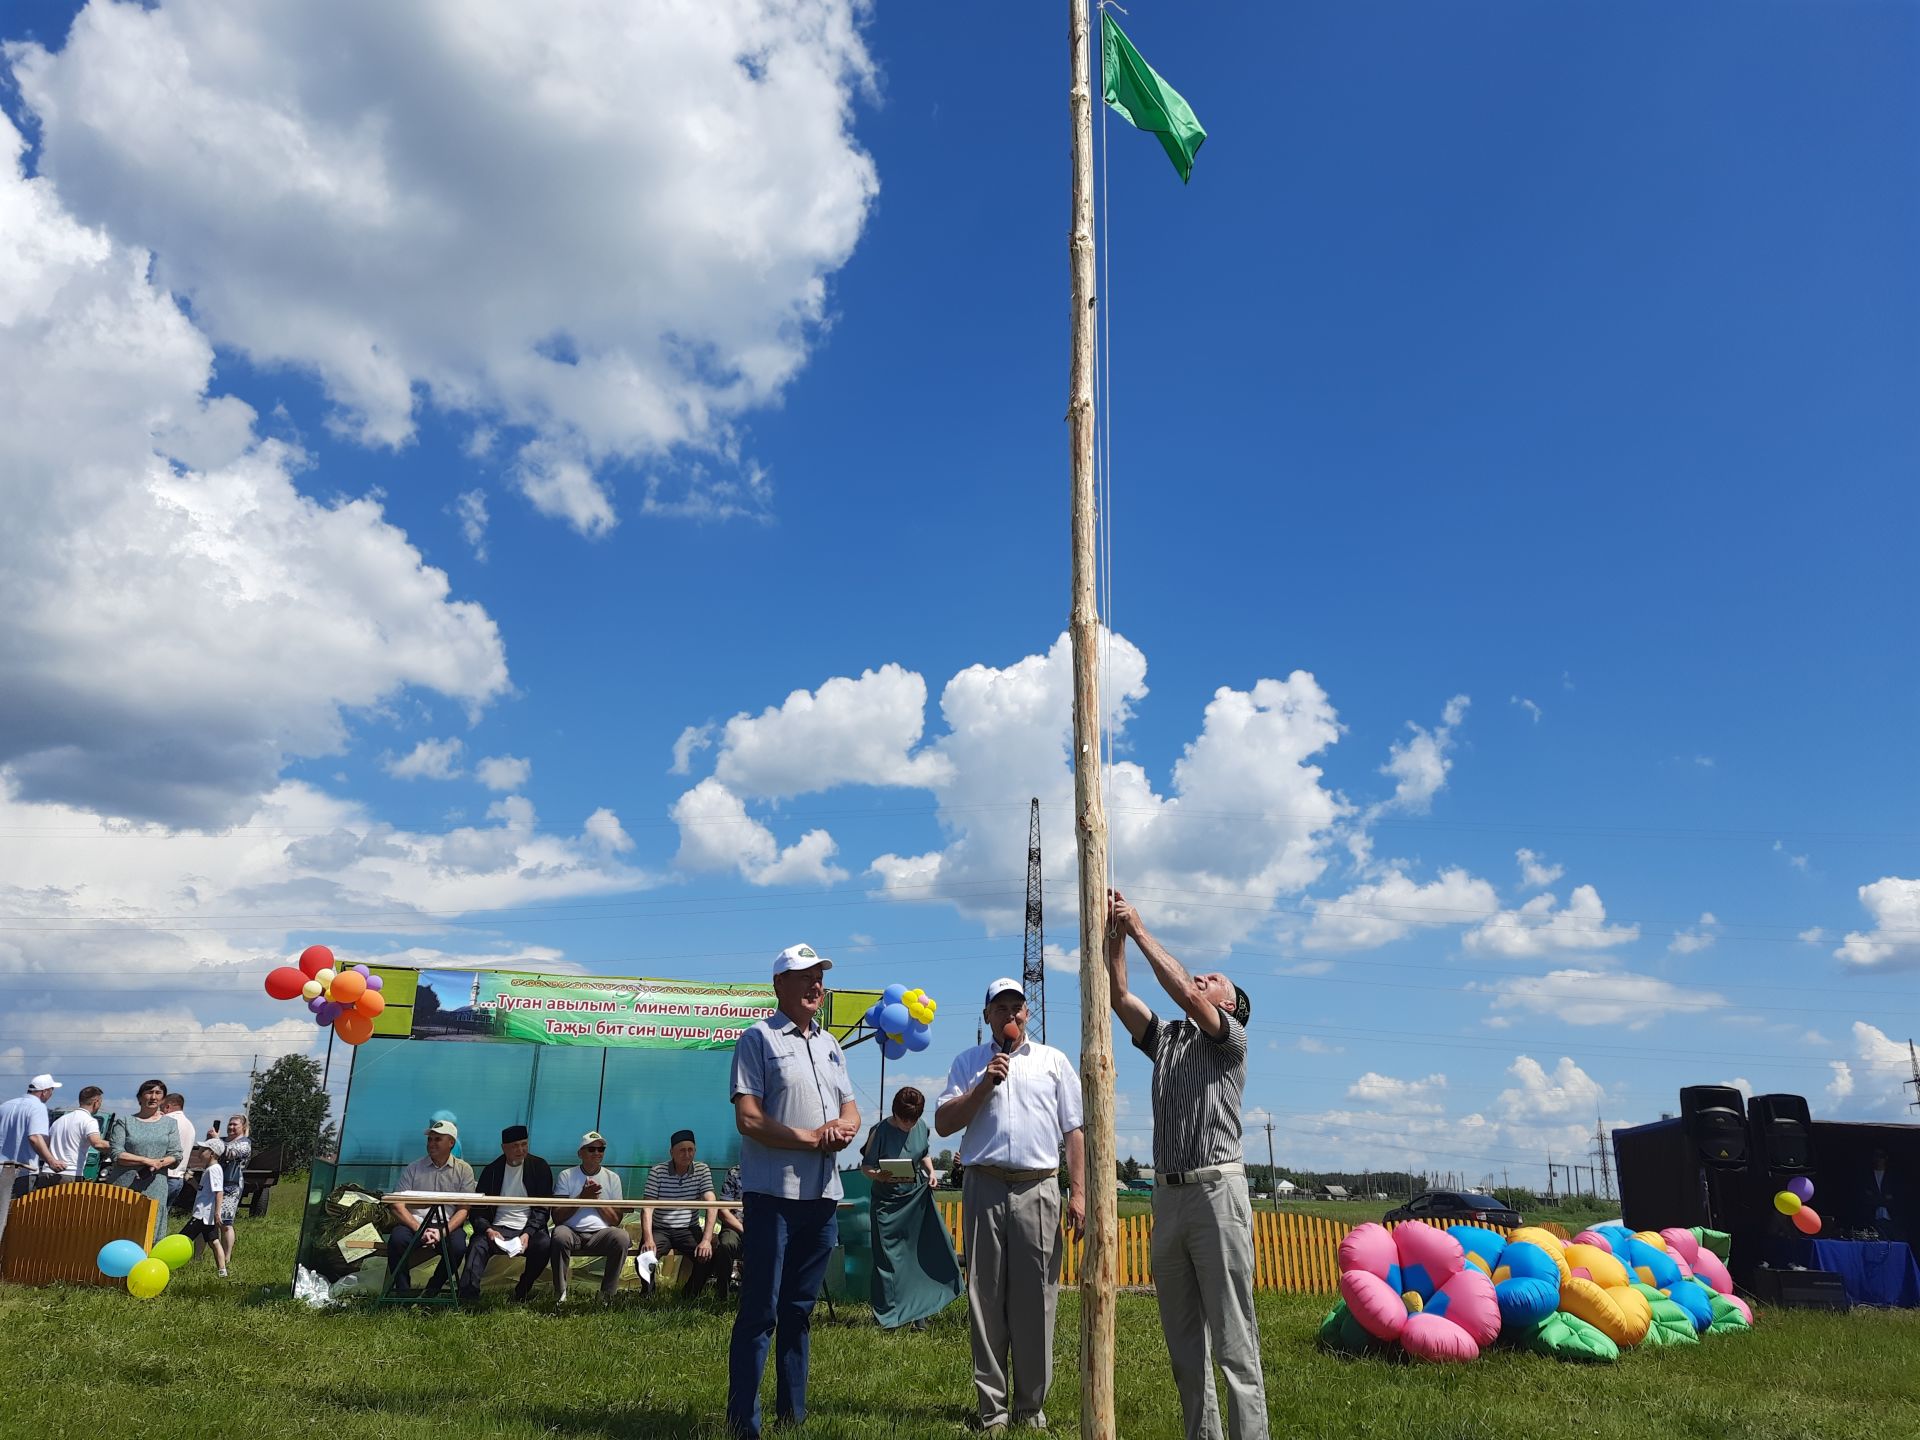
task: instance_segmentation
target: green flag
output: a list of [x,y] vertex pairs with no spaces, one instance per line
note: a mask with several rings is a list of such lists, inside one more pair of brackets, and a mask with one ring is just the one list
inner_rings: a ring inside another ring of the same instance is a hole
[[1107,12],[1102,12],[1104,101],[1137,128],[1155,133],[1185,183],[1190,177],[1195,156],[1208,134],[1185,100],[1151,68]]

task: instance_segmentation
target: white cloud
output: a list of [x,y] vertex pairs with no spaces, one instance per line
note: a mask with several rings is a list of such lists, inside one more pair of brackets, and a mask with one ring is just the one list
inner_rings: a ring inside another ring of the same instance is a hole
[[489,514],[484,492],[476,489],[458,494],[453,504],[453,512],[460,525],[462,534],[478,561],[485,562],[488,557],[486,538]]
[[[263,363],[313,371],[339,408],[338,425],[371,444],[406,443],[424,403],[525,438],[513,472],[535,506],[592,535],[615,523],[603,473],[615,461],[667,466],[693,506],[712,488],[763,484],[739,453],[737,418],[780,397],[829,312],[827,281],[850,256],[878,187],[873,164],[850,136],[853,98],[872,78],[854,0],[704,0],[696,5],[538,9],[499,0],[417,9],[374,4],[272,7],[96,2],[83,11],[57,54],[27,42],[10,52],[22,99],[42,125],[41,166],[83,216],[157,252],[163,284],[188,296],[209,335]],[[683,461],[700,456],[718,473],[711,485]]]
[[396,758],[390,755],[383,759],[382,767],[389,776],[400,779],[452,780],[464,774],[459,762],[465,746],[459,738],[450,737],[445,739],[423,739],[407,755]]
[[1637,925],[1607,925],[1604,906],[1593,885],[1580,885],[1573,890],[1564,909],[1556,909],[1557,897],[1549,892],[1537,895],[1515,910],[1500,911],[1464,937],[1464,947],[1470,952],[1516,958],[1533,958],[1562,952],[1603,950],[1633,941],[1640,934]]
[[75,222],[48,180],[23,176],[21,136],[0,113],[0,507],[0,605],[8,641],[0,651],[0,761],[21,794],[177,825],[226,824],[246,814],[272,786],[288,757],[332,754],[345,740],[344,711],[373,706],[412,686],[435,691],[477,708],[508,689],[505,655],[495,624],[478,605],[451,599],[446,574],[429,566],[371,498],[311,501],[292,482],[307,460],[296,448],[256,435],[253,411],[233,398],[209,393],[214,350],[170,297],[147,280],[147,257]]
[[1801,854],[1795,854],[1788,851],[1781,840],[1776,839],[1773,843],[1772,848],[1773,852],[1783,855],[1792,867],[1804,873],[1808,872],[1810,867],[1809,855]]
[[1717,1083],[1737,1089],[1746,1101],[1751,1101],[1755,1092],[1751,1081],[1743,1076],[1737,1076]]
[[1827,938],[1826,932],[1820,927],[1816,926],[1799,932],[1797,938],[1804,943],[1816,946],[1823,944]]
[[1419,928],[1469,924],[1500,909],[1492,885],[1459,869],[1448,869],[1426,885],[1417,884],[1396,868],[1380,880],[1362,883],[1335,899],[1315,899],[1308,902],[1314,916],[1300,943],[1314,951],[1345,951],[1376,947],[1401,938]]
[[1858,888],[1857,894],[1874,921],[1873,930],[1849,932],[1833,955],[1847,964],[1863,968],[1904,968],[1920,963],[1920,879],[1906,879],[1889,876]]
[[847,877],[845,871],[829,863],[838,848],[825,830],[813,829],[783,851],[768,827],[749,815],[742,800],[717,779],[708,777],[678,798],[670,812],[679,828],[680,842],[675,864],[683,870],[694,873],[736,872],[752,884],[832,883]]
[[1456,695],[1444,706],[1442,721],[1430,731],[1409,721],[1412,739],[1392,743],[1389,759],[1379,772],[1395,779],[1396,787],[1392,798],[1372,808],[1370,815],[1393,809],[1415,814],[1427,813],[1435,796],[1444,785],[1452,765],[1453,732],[1463,720],[1471,699],[1465,695]]
[[1708,990],[1683,988],[1656,977],[1616,971],[1561,969],[1540,977],[1519,977],[1474,987],[1494,994],[1493,1011],[1518,1011],[1555,1016],[1571,1025],[1621,1025],[1636,1031],[1669,1013],[1697,1017],[1726,1005],[1725,997]]
[[[1067,949],[1051,942],[1043,945],[1043,958],[1046,969],[1050,971],[1078,976],[1080,967],[1078,946]],[[1130,986],[1134,971],[1130,964],[1129,970]]]
[[519,790],[525,786],[530,777],[532,763],[530,759],[506,755],[483,757],[475,765],[475,775],[487,789],[503,792]]
[[634,849],[634,842],[621,825],[616,814],[608,808],[600,807],[589,816],[583,828],[585,834],[608,855],[623,853]]
[[683,729],[673,746],[673,762],[668,773],[676,775],[687,775],[691,773],[691,762],[695,754],[711,748],[716,727],[712,725],[693,726],[689,725]]
[[1551,1075],[1532,1056],[1518,1055],[1508,1071],[1518,1084],[1501,1092],[1497,1103],[1500,1116],[1506,1124],[1532,1128],[1550,1122],[1572,1122],[1584,1126],[1589,1115],[1597,1120],[1606,1097],[1605,1088],[1570,1058],[1562,1055]]
[[1445,1108],[1435,1097],[1447,1088],[1447,1076],[1436,1071],[1420,1079],[1401,1079],[1369,1070],[1356,1079],[1346,1090],[1347,1098],[1354,1099],[1392,1113],[1413,1114],[1439,1114]]
[[1313,1036],[1301,1036],[1295,1040],[1293,1047],[1303,1053],[1316,1054],[1345,1054],[1347,1049],[1343,1046],[1335,1045]]
[[1526,847],[1516,850],[1516,858],[1520,868],[1524,887],[1532,890],[1553,884],[1564,875],[1564,866],[1548,863],[1545,857]]
[[1543,711],[1541,706],[1531,699],[1513,695],[1510,699],[1510,704],[1521,707],[1529,714],[1534,724],[1539,724],[1543,716]]
[[1696,766],[1709,769],[1715,768],[1717,762],[1713,756],[1701,754],[1693,756],[1693,762]]
[[1863,1021],[1857,1021],[1850,1027],[1856,1055],[1851,1067],[1857,1088],[1856,1106],[1865,1113],[1902,1121],[1909,1119],[1908,1103],[1912,1098],[1912,1062],[1907,1045],[1894,1040],[1878,1027]]
[[1703,912],[1695,928],[1677,933],[1668,944],[1669,952],[1682,955],[1696,953],[1711,947],[1717,938],[1718,922],[1712,912]]
[[1836,1104],[1853,1095],[1855,1084],[1851,1066],[1844,1060],[1829,1061],[1832,1077],[1826,1088],[1828,1100]]
[[[715,777],[736,794],[760,798],[782,798],[844,784],[934,788],[951,778],[951,762],[937,752],[912,753],[924,730],[927,691],[923,677],[894,663],[852,678],[828,679],[816,691],[794,690],[780,707],[769,707],[756,717],[741,713],[726,722],[719,735]],[[676,765],[682,758],[681,744],[676,744]]]

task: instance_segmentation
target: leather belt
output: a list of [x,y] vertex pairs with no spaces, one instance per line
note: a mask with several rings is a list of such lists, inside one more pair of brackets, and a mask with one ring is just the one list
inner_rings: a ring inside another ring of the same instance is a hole
[[985,1164],[962,1167],[968,1171],[978,1171],[1009,1184],[1028,1183],[1058,1176],[1058,1170],[1053,1168],[1031,1169],[1017,1169]]
[[1205,1182],[1245,1174],[1244,1162],[1230,1162],[1224,1164],[1181,1172],[1175,1172],[1155,1177],[1157,1183],[1179,1186]]

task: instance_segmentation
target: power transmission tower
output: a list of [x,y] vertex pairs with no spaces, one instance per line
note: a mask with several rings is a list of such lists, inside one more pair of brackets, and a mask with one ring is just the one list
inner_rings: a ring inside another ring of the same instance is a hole
[[1038,1011],[1042,1044],[1047,1042],[1047,1023],[1045,999],[1045,978],[1040,819],[1040,802],[1035,796],[1030,803],[1030,824],[1022,982],[1030,1006]]
[[1602,1188],[1606,1199],[1613,1200],[1613,1182],[1603,1117],[1597,1115],[1595,1138],[1595,1154],[1598,1162]]
[[1547,1197],[1549,1205],[1553,1204],[1555,1197],[1555,1165],[1549,1151],[1547,1157],[1548,1190]]
[[1277,1210],[1279,1180],[1274,1156],[1273,1139],[1274,1125],[1270,1113],[1264,1127],[1267,1135],[1269,1152],[1269,1191],[1270,1205]]
[[1914,1042],[1910,1038],[1909,1043],[1910,1061],[1912,1072],[1912,1078],[1904,1083],[1913,1087],[1915,1091],[1915,1099],[1908,1104],[1910,1109],[1920,1108],[1920,1054],[1916,1054]]

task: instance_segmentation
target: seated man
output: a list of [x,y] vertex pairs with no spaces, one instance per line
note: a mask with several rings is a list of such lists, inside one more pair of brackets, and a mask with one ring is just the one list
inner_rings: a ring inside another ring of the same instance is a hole
[[[719,1210],[719,1228],[715,1231],[718,1241],[728,1246],[735,1257],[724,1278],[729,1282],[737,1280],[743,1269],[740,1257],[743,1253],[744,1227],[743,1211],[737,1209]],[[739,1204],[744,1199],[740,1168],[737,1164],[729,1169],[719,1191],[719,1200]],[[725,1298],[726,1286],[722,1284],[720,1294]]]
[[552,1194],[590,1202],[576,1207],[553,1208],[552,1260],[556,1300],[566,1300],[571,1260],[576,1252],[606,1257],[601,1288],[602,1300],[613,1297],[632,1241],[622,1225],[621,1210],[592,1201],[624,1199],[619,1175],[602,1166],[608,1143],[598,1131],[589,1131],[583,1136],[578,1151],[580,1165],[563,1171]]
[[[643,1211],[642,1250],[684,1254],[691,1260],[691,1271],[685,1287],[688,1296],[698,1296],[710,1278],[717,1278],[718,1295],[725,1299],[731,1280],[733,1260],[739,1251],[739,1235],[731,1229],[716,1230],[716,1209],[706,1209],[697,1225],[693,1208]],[[694,1132],[684,1129],[671,1136],[669,1162],[651,1167],[642,1198],[666,1200],[715,1200],[715,1190],[709,1167],[697,1161]]]
[[[454,1270],[461,1265],[467,1250],[466,1222],[468,1214],[465,1204],[425,1205],[396,1202],[392,1207],[397,1222],[388,1239],[388,1264],[394,1294],[411,1294],[407,1271],[420,1252],[437,1253],[444,1240]],[[459,1131],[451,1120],[433,1120],[425,1135],[427,1154],[406,1167],[394,1188],[399,1191],[458,1194],[475,1192],[475,1176],[468,1162],[451,1155]],[[423,1293],[428,1297],[437,1295],[448,1277],[449,1265],[445,1258],[436,1267]],[[418,1246],[413,1259],[406,1258],[417,1238]]]
[[[550,1249],[550,1213],[545,1207],[505,1203],[498,1206],[474,1206],[470,1217],[473,1233],[459,1287],[462,1300],[477,1299],[487,1266],[495,1255],[520,1254],[525,1264],[512,1296],[517,1301],[525,1301],[548,1262]],[[516,1198],[555,1195],[551,1166],[542,1158],[531,1154],[528,1128],[517,1123],[502,1130],[502,1155],[488,1165],[478,1178],[478,1191],[510,1202]]]

